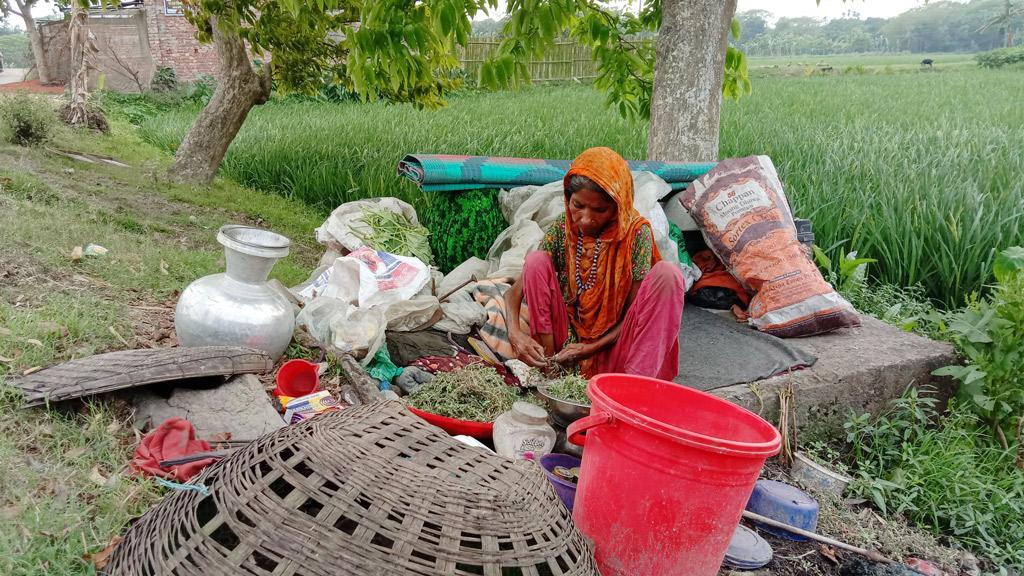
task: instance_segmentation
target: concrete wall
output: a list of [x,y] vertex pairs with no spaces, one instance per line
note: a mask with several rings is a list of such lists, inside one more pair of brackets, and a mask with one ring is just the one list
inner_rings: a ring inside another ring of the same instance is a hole
[[70,50],[67,21],[49,21],[40,23],[38,27],[43,39],[45,59],[56,82],[65,83],[70,79]]
[[[174,14],[173,3],[162,0],[146,0],[144,7],[140,9],[90,11],[88,26],[99,52],[96,58],[97,70],[90,75],[90,88],[97,87],[102,74],[105,88],[120,91],[137,91],[139,87],[133,76],[137,74],[143,87],[148,89],[152,77],[157,68],[166,66],[175,69],[179,81],[190,81],[203,74],[216,74],[219,65],[213,45],[199,43],[195,38],[195,29],[184,16]],[[71,77],[70,48],[66,21],[40,23],[40,30],[43,36],[47,61],[57,80],[65,84]]]
[[140,83],[142,88],[148,89],[155,67],[151,54],[145,15],[142,10],[124,10],[115,12],[109,11],[97,14],[90,14],[89,27],[99,52],[96,56],[96,69],[90,76],[90,87],[99,87],[99,76],[104,75],[103,86],[107,89],[121,91],[138,91]]

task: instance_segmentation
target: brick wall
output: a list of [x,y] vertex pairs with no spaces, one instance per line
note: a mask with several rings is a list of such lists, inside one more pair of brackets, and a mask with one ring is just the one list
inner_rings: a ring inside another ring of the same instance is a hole
[[[133,77],[137,73],[142,85],[147,88],[156,69],[164,66],[174,68],[179,81],[190,81],[203,74],[218,75],[218,61],[213,44],[201,44],[195,37],[195,29],[184,16],[165,13],[165,0],[146,0],[143,9],[132,9],[91,11],[87,24],[94,37],[99,53],[96,58],[97,69],[90,75],[90,89],[96,88],[102,75],[105,88],[122,91],[137,91],[138,85]],[[71,68],[67,21],[41,23],[39,28],[44,40],[45,57],[57,81],[64,83],[70,80]]]
[[151,55],[157,67],[170,67],[175,69],[178,79],[184,81],[191,80],[202,74],[211,74],[216,75],[218,67],[217,55],[212,44],[201,44],[195,37],[195,29],[184,16],[165,13],[165,0],[145,0],[145,8]]

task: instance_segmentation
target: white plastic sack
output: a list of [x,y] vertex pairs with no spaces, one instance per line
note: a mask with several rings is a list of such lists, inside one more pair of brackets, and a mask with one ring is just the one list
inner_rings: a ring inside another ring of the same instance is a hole
[[537,223],[531,220],[525,220],[516,223],[499,234],[488,253],[488,261],[490,265],[488,273],[488,278],[513,277],[521,275],[526,255],[531,251],[537,250],[544,237],[544,232]]
[[499,192],[499,200],[503,213],[509,212],[511,216],[506,216],[507,221],[513,224],[525,220],[533,220],[543,229],[547,228],[561,215],[565,212],[563,184],[560,180],[541,186],[525,186],[506,191]]
[[485,278],[488,272],[489,267],[487,262],[476,257],[472,257],[454,269],[442,279],[437,288],[437,295],[440,297],[448,294],[474,278],[481,280]]
[[487,320],[487,310],[481,305],[474,301],[459,301],[441,303],[441,308],[445,315],[434,327],[435,329],[456,334],[469,334],[474,327],[482,326]]
[[361,248],[345,256],[337,259],[331,269],[329,277],[320,295],[341,300],[345,302],[355,304],[360,308],[366,308],[408,300],[421,291],[431,278],[430,269],[421,261],[412,257],[398,256],[368,248]]
[[385,314],[388,330],[401,331],[410,331],[428,322],[440,307],[437,297],[430,295],[418,295],[410,299],[391,304],[386,309]]
[[322,265],[313,271],[309,279],[302,283],[289,289],[297,298],[306,303],[314,299],[321,294],[330,278],[332,269],[330,265]]
[[297,323],[305,327],[314,338],[321,342],[332,346],[361,360],[363,365],[368,364],[384,341],[387,321],[381,308],[361,309],[341,300],[321,296],[311,301],[297,316]]
[[658,200],[671,193],[671,186],[659,177],[651,172],[642,171],[633,173],[634,179],[634,206],[638,211],[651,225],[655,241],[663,260],[673,264],[679,265],[677,244],[669,236],[668,220],[662,207]]
[[672,194],[666,198],[662,206],[667,219],[684,231],[698,231],[699,229],[695,221],[683,205],[681,201],[685,190],[681,190]]
[[365,208],[384,208],[403,215],[413,224],[418,224],[418,219],[414,208],[404,201],[390,197],[359,200],[343,204],[335,209],[328,218],[316,231],[316,237],[319,242],[330,247],[341,247],[349,251],[354,251],[364,246],[363,242],[354,234],[353,230],[365,235],[370,232],[370,227],[361,222],[357,222],[362,216]]

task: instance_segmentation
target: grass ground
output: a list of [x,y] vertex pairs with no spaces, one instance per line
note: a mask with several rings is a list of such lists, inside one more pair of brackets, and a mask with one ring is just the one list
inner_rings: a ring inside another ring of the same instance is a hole
[[[975,66],[974,55],[969,53],[952,53],[918,54],[901,53],[897,54],[851,54],[829,55],[763,56],[749,57],[749,69],[756,77],[766,74],[790,74],[794,72],[802,75],[809,69],[827,67],[832,67],[834,72],[842,73],[849,68],[855,69],[859,67],[871,73],[884,73],[950,70],[965,67]],[[923,68],[921,62],[925,59],[933,60],[932,68]]]
[[[293,238],[293,253],[276,267],[273,275],[290,284],[303,279],[318,258],[311,231],[322,219],[303,204],[224,182],[199,191],[167,184],[157,176],[170,158],[138,140],[130,128],[117,124],[111,137],[61,134],[53,146],[113,155],[133,165],[130,169],[80,163],[42,150],[0,145],[0,264],[0,575],[92,574],[93,570],[83,555],[100,551],[128,520],[153,504],[161,492],[153,483],[131,476],[126,467],[136,440],[127,412],[116,403],[103,401],[54,410],[19,410],[20,398],[8,385],[9,379],[27,369],[111,349],[151,344],[154,323],[148,313],[193,279],[222,269],[222,252],[214,238],[217,227],[226,222],[259,222]],[[110,249],[108,256],[73,263],[69,256],[74,246],[93,242]]]
[[[847,74],[762,78],[755,81],[753,94],[737,103],[725,102],[722,118],[721,157],[769,154],[777,165],[796,214],[813,219],[817,241],[832,257],[853,250],[879,261],[871,270],[878,280],[898,286],[922,285],[927,295],[948,305],[961,305],[966,294],[981,289],[989,279],[990,262],[997,250],[1024,242],[1024,131],[1024,110],[1013,95],[1024,92],[1024,73],[947,67],[903,74]],[[469,93],[453,96],[448,108],[434,112],[401,105],[280,101],[255,109],[228,153],[222,173],[239,182],[301,200],[324,211],[355,197],[394,195],[425,202],[412,184],[395,178],[395,165],[406,153],[417,152],[571,158],[589,146],[608,145],[629,158],[645,158],[646,125],[626,121],[602,105],[602,95],[586,87],[567,86],[510,93]],[[154,116],[141,125],[142,136],[166,150],[174,150],[197,111],[188,107]]]

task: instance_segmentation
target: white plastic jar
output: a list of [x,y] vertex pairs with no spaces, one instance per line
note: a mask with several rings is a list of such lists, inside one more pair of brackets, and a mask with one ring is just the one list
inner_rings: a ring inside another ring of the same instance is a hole
[[498,416],[494,424],[493,439],[496,453],[510,458],[521,459],[526,452],[533,452],[537,458],[552,451],[556,438],[556,431],[547,424],[547,411],[536,405],[522,401],[514,403],[512,409]]

